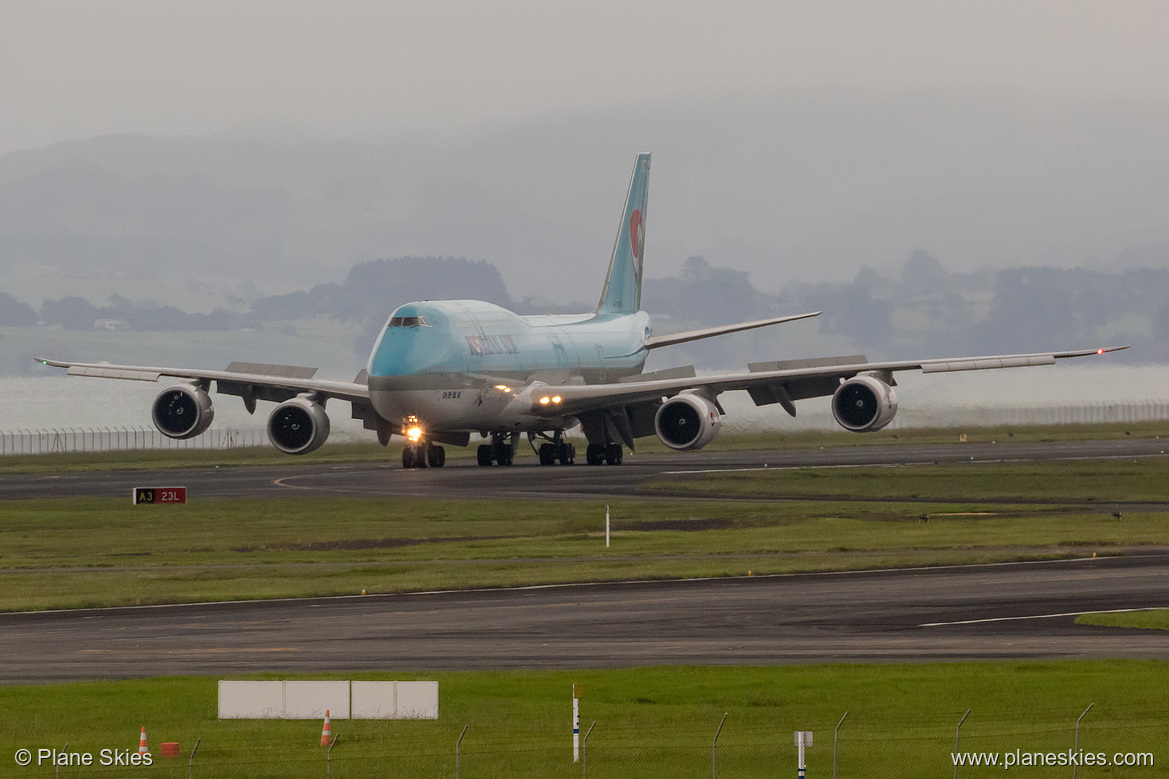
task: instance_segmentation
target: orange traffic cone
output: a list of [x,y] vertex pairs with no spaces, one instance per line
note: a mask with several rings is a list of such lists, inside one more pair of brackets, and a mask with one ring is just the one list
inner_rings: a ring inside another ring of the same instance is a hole
[[141,730],[139,746],[138,751],[139,754],[147,754],[148,752],[147,740],[144,725]]
[[331,734],[331,725],[330,721],[329,710],[326,710],[321,737],[321,746],[326,746],[330,745],[332,739]]

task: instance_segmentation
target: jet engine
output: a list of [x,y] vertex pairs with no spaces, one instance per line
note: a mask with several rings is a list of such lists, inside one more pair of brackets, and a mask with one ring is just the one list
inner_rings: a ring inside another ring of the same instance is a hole
[[698,395],[684,392],[664,402],[657,410],[654,420],[655,431],[662,442],[673,449],[678,450],[700,449],[714,439],[721,427],[721,416],[716,406],[708,400]]
[[275,447],[282,452],[295,455],[304,454],[314,451],[324,444],[330,432],[329,418],[323,406],[308,397],[299,396],[277,406],[270,415],[267,425],[267,429],[270,440]]
[[834,392],[832,400],[832,412],[837,422],[846,429],[855,432],[871,432],[883,428],[893,420],[897,409],[897,401],[895,391],[887,384],[874,376],[860,375],[845,382]]
[[165,390],[157,396],[152,406],[152,420],[157,429],[165,435],[174,439],[188,439],[203,433],[212,423],[214,416],[213,404],[209,395],[203,388],[193,385],[178,385]]

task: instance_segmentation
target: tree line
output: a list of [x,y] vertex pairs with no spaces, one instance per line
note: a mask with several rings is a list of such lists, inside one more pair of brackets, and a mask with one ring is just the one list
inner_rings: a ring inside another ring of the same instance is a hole
[[[951,274],[930,253],[915,250],[896,275],[885,275],[866,267],[847,282],[790,283],[776,295],[757,290],[747,272],[712,265],[702,257],[688,258],[677,275],[645,281],[642,306],[656,317],[659,332],[815,310],[825,311],[816,323],[820,333],[866,351],[870,357],[928,357],[949,354],[1064,349],[1132,343],[1132,360],[1169,361],[1169,269],[1143,268],[1114,271],[1021,267]],[[174,306],[113,295],[101,306],[75,295],[43,302],[39,310],[0,291],[0,325],[15,327],[55,326],[82,331],[104,326],[139,331],[205,331],[261,328],[267,323],[323,317],[357,324],[360,332],[353,345],[358,354],[366,354],[394,306],[413,299],[482,299],[527,314],[588,310],[590,303],[567,303],[557,306],[512,296],[494,264],[453,257],[406,257],[369,261],[352,266],[343,280],[288,294],[264,297],[239,310],[218,309],[210,313],[191,313]],[[705,365],[722,365],[731,353],[717,340],[695,345],[689,354]]]

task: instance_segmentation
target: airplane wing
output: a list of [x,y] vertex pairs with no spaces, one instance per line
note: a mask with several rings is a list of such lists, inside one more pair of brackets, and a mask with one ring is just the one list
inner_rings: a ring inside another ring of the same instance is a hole
[[315,379],[316,368],[233,362],[223,371],[211,371],[158,367],[115,365],[103,363],[78,363],[36,358],[37,362],[49,366],[67,369],[67,375],[153,382],[165,377],[199,383],[208,389],[211,381],[216,381],[219,394],[242,396],[249,411],[254,411],[256,399],[283,402],[303,393],[317,393],[321,399],[334,398],[359,404],[368,403],[369,391],[362,372],[353,383]]
[[920,370],[924,373],[934,373],[1052,365],[1058,360],[1106,353],[1129,348],[1121,346],[1087,350],[905,361],[869,362],[862,356],[749,364],[747,372],[695,376],[689,370],[674,378],[652,374],[639,381],[636,376],[614,384],[546,386],[532,393],[532,412],[550,417],[575,416],[587,425],[590,417],[605,416],[615,417],[616,425],[610,425],[631,448],[633,438],[652,433],[652,413],[663,399],[687,390],[697,391],[717,404],[717,396],[725,391],[743,390],[748,391],[756,405],[779,404],[791,415],[795,416],[794,400],[832,395],[843,381],[861,374],[874,375],[893,386],[892,373],[905,370]]

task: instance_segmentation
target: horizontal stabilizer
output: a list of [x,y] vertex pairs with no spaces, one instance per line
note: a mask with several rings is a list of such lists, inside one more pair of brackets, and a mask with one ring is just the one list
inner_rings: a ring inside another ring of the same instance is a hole
[[646,340],[645,346],[646,350],[697,340],[763,327],[819,316],[821,312],[817,311],[803,314],[759,320],[659,336],[653,336]]

